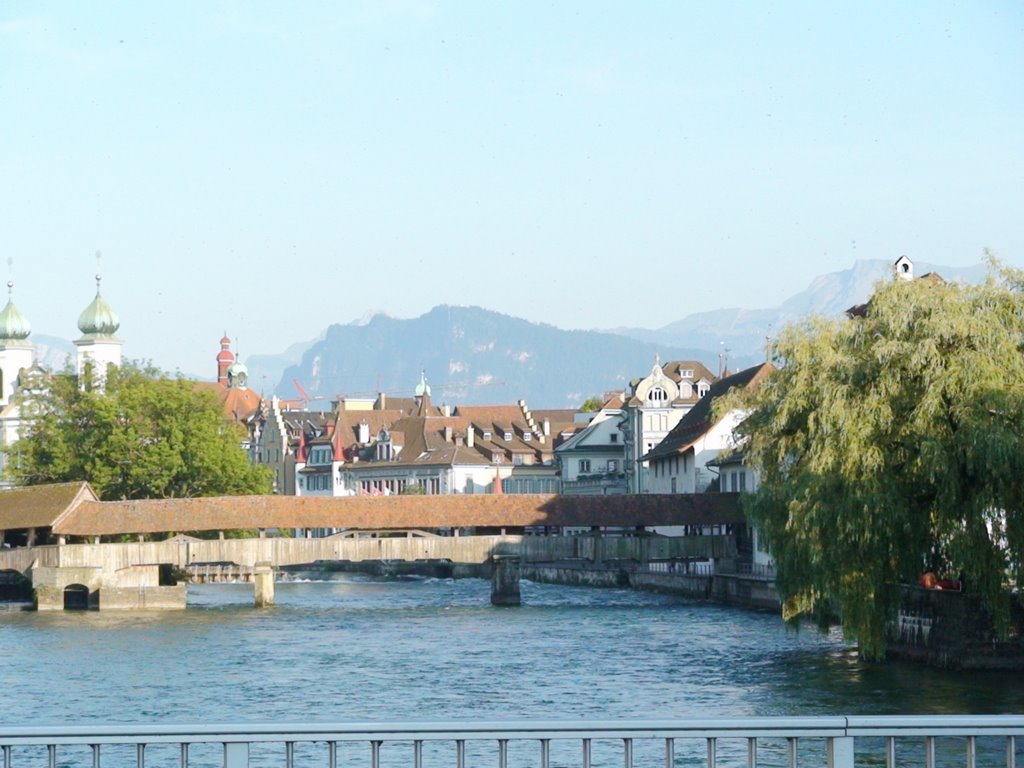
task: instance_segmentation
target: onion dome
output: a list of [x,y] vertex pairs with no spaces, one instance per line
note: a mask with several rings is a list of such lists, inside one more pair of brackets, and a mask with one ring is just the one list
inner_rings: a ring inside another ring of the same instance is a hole
[[421,378],[419,384],[416,385],[414,392],[416,397],[422,397],[425,395],[429,397],[431,394],[431,390],[426,381],[425,372],[424,370],[421,374]]
[[[28,338],[31,332],[31,326],[29,322],[14,304],[10,297],[0,316],[0,343],[12,341],[21,342]],[[13,282],[8,281],[9,294],[13,288]]]
[[101,275],[96,274],[97,291],[96,296],[87,308],[81,314],[78,321],[78,327],[85,336],[96,337],[112,337],[119,327],[119,319],[111,307],[102,297],[100,293]]
[[240,361],[235,361],[227,370],[228,383],[230,387],[242,389],[247,388],[248,371],[247,367]]

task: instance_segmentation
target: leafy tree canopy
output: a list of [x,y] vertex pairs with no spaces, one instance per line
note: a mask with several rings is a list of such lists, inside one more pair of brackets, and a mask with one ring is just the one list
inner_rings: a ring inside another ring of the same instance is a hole
[[22,409],[29,416],[23,435],[9,451],[8,472],[15,484],[28,485],[86,480],[103,500],[187,497],[267,493],[272,489],[266,468],[252,466],[240,446],[245,434],[241,426],[227,422],[216,396],[183,379],[169,377],[152,368],[131,364],[108,370],[104,388],[80,388],[77,377],[68,372],[49,378],[44,391],[27,396]]
[[600,411],[605,401],[601,397],[594,395],[585,400],[580,407],[580,412],[589,413]]
[[876,658],[884,654],[885,627],[897,612],[899,583],[914,583],[925,570],[965,576],[968,589],[981,595],[1000,623],[1006,619],[1006,586],[1024,584],[1024,317],[1024,273],[1003,268],[993,258],[989,280],[981,286],[958,286],[927,277],[912,281],[897,280],[878,286],[863,317],[835,320],[813,318],[786,329],[773,346],[780,369],[759,388],[739,394],[728,404],[752,409],[741,429],[747,439],[749,461],[759,471],[759,488],[747,506],[777,561],[777,581],[787,618],[839,611],[846,635],[858,641],[863,654]]

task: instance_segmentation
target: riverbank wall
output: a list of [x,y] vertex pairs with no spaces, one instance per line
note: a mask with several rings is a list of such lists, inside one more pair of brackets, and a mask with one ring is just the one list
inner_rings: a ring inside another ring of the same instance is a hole
[[580,586],[627,588],[659,593],[679,595],[754,610],[779,611],[780,602],[772,580],[761,576],[715,573],[681,567],[669,569],[657,568],[629,561],[593,563],[573,561],[546,563],[523,563],[520,577],[536,582]]
[[1009,670],[1024,671],[1024,604],[1019,596],[1011,596],[1007,632],[1003,637],[997,633],[992,616],[978,596],[969,593],[906,586],[901,589],[900,606],[896,621],[890,625],[886,652],[889,658],[915,661],[942,668],[960,670]]

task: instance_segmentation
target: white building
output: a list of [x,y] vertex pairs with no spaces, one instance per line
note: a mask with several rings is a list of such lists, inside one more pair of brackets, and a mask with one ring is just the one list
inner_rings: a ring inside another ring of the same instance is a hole
[[662,366],[657,358],[649,376],[632,381],[627,389],[621,423],[625,452],[625,469],[628,493],[649,493],[649,467],[643,456],[659,445],[679,422],[709,391],[716,378],[703,364],[695,361],[673,361]]
[[600,410],[593,414],[587,426],[556,448],[556,456],[561,472],[561,484],[560,493],[568,495],[612,495],[627,493],[627,482],[625,468],[625,444],[620,426],[624,414],[622,396],[613,396],[606,401]]
[[123,342],[114,335],[119,327],[119,319],[111,307],[102,297],[100,291],[101,275],[96,274],[96,296],[79,317],[78,326],[83,335],[73,343],[77,346],[77,359],[76,370],[81,386],[90,386],[89,377],[95,377],[94,382],[101,388],[109,366],[119,367],[121,363],[121,348]]

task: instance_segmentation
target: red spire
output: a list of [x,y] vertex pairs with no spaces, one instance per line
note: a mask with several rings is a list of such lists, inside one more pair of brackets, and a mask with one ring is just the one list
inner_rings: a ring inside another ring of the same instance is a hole
[[228,381],[227,373],[231,365],[236,358],[230,350],[231,339],[225,334],[220,341],[221,349],[216,358],[218,369],[218,376],[217,381],[222,384],[227,385]]
[[495,476],[492,489],[492,494],[497,495],[503,495],[503,485],[502,480],[498,471],[496,470]]

